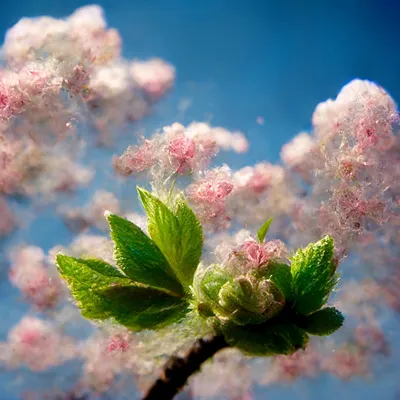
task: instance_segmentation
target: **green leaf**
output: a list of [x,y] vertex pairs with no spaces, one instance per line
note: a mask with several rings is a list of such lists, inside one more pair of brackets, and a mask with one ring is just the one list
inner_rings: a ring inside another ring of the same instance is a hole
[[180,226],[178,219],[168,207],[157,198],[147,191],[138,187],[137,189],[142,203],[148,216],[148,229],[150,236],[165,256],[177,276],[180,268],[180,262],[182,250],[182,238]]
[[157,198],[147,191],[141,188],[137,188],[140,198],[148,216],[148,230],[151,237],[165,256],[179,280],[187,290],[192,283],[194,274],[199,263],[202,251],[203,239],[202,227],[193,212],[182,199],[179,201],[175,213]]
[[226,340],[231,346],[239,349],[248,355],[255,356],[269,356],[281,354],[289,355],[300,349],[305,349],[309,339],[307,333],[303,330],[295,325],[290,323],[274,322],[271,320],[259,325],[253,325],[241,326],[230,323],[221,326],[221,330]]
[[72,282],[76,282],[90,289],[94,289],[115,284],[124,284],[128,281],[127,277],[123,275],[114,267],[102,260],[96,259],[79,259],[59,253],[56,258],[58,269],[63,277],[67,280],[67,283]]
[[102,260],[98,259],[93,259],[87,258],[89,259],[82,259],[81,261],[87,265],[90,269],[106,277],[112,278],[116,278],[127,279],[127,276],[124,275],[116,268]]
[[125,277],[121,278],[114,276],[113,267],[103,261],[90,259],[86,260],[73,258],[58,253],[57,262],[60,273],[66,281],[84,317],[94,320],[103,320],[112,319],[132,330],[151,329],[157,329],[178,321],[183,318],[188,310],[188,306],[186,302],[179,298],[171,296],[161,291],[132,284],[129,279]]
[[305,317],[301,318],[297,324],[297,325],[305,330],[309,333],[315,335],[324,336],[329,335],[339,329],[343,325],[344,319],[343,315],[334,307],[328,307],[330,308],[325,308]]
[[138,227],[134,224],[126,219],[110,213],[107,217],[111,230],[111,236],[114,242],[115,247],[114,254],[118,267],[130,278],[135,281],[158,289],[165,290],[178,296],[183,295],[183,289],[175,275],[167,260],[155,243]]
[[283,294],[287,302],[293,301],[293,293],[292,280],[291,269],[288,265],[280,263],[268,263],[265,267],[261,267],[256,269],[251,273],[258,279],[270,279],[279,289]]
[[259,230],[257,234],[260,244],[261,243],[263,242],[268,232],[270,226],[273,220],[273,218],[269,218],[262,226]]
[[110,316],[123,326],[136,331],[144,329],[158,329],[183,319],[189,310],[186,302],[181,299],[174,297],[162,292],[148,288],[126,285],[127,286],[105,288],[101,289],[98,293],[101,297],[107,299],[107,309]]
[[293,284],[294,298],[296,311],[300,314],[307,315],[320,309],[326,303],[331,292],[338,281],[338,275],[335,274],[336,266],[333,260],[334,242],[330,236],[328,236],[315,243],[311,244],[304,249],[299,249],[292,259],[291,271],[293,279]]
[[115,268],[101,260],[93,259],[78,259],[61,254],[58,254],[56,260],[59,272],[65,280],[83,315],[90,319],[104,319],[109,317],[106,311],[106,300],[96,295],[95,291],[103,288],[110,287],[114,285],[123,285],[130,281],[126,278],[122,278],[114,276],[114,269],[119,274]]
[[180,264],[176,274],[185,287],[192,285],[194,275],[201,258],[203,243],[203,234],[202,227],[200,223],[193,212],[184,201],[180,201],[177,207],[176,214],[181,230],[181,246],[182,244]]

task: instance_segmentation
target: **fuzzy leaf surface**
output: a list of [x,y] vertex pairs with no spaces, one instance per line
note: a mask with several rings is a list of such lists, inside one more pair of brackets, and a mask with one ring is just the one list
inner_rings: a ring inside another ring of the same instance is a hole
[[336,331],[343,325],[344,319],[343,315],[334,307],[327,307],[316,312],[301,319],[301,321],[298,325],[312,335],[325,336],[329,335]]
[[293,287],[295,307],[299,314],[307,315],[320,309],[327,301],[330,294],[338,282],[338,275],[335,273],[336,267],[333,261],[334,242],[330,236],[327,236],[316,243],[312,243],[304,249],[299,249],[295,254],[292,259],[291,273],[293,278]]
[[183,318],[188,310],[187,303],[182,299],[171,296],[164,292],[152,288],[134,285],[127,277],[122,278],[116,277],[111,270],[112,266],[100,260],[88,259],[77,259],[60,254],[57,257],[57,263],[60,273],[66,281],[84,317],[94,320],[105,320],[112,319],[132,330],[157,329],[178,321]]
[[139,196],[148,216],[148,230],[151,237],[165,256],[179,280],[187,291],[193,280],[194,274],[199,263],[202,251],[203,241],[203,234],[201,225],[192,211],[182,199],[178,202],[175,212],[172,210],[160,200],[144,189],[138,188]]
[[255,356],[269,356],[281,354],[285,355],[289,355],[300,349],[305,349],[309,339],[307,333],[302,329],[293,324],[268,321],[262,324],[242,326],[231,324],[222,325],[221,330],[224,335],[225,339],[230,345],[239,349],[248,355]]
[[114,254],[118,267],[130,278],[134,281],[159,289],[168,291],[179,296],[183,294],[183,288],[174,273],[166,258],[155,243],[138,227],[134,224],[126,219],[110,213],[107,217],[111,230],[111,236],[114,242]]
[[193,282],[193,278],[201,257],[203,245],[203,231],[200,223],[193,212],[184,201],[180,201],[177,206],[176,215],[180,226],[181,236],[181,256],[179,264],[180,264],[179,268],[176,272],[180,280],[185,287],[189,287]]

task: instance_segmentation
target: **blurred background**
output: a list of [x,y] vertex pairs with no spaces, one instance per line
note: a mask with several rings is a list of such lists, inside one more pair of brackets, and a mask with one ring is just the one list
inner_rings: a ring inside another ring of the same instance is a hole
[[[244,132],[250,141],[250,151],[244,155],[224,154],[217,159],[235,168],[265,160],[278,162],[280,147],[299,131],[309,129],[312,113],[318,103],[336,95],[343,85],[355,78],[369,79],[383,86],[396,100],[400,102],[400,54],[399,50],[400,28],[400,0],[281,1],[259,0],[108,0],[96,2],[103,8],[109,26],[118,29],[123,40],[123,55],[127,58],[141,58],[160,57],[176,66],[177,77],[174,89],[158,104],[150,117],[138,123],[135,129],[149,132],[177,121],[185,124],[195,121],[209,121],[214,125]],[[343,381],[325,375],[314,381],[303,379],[291,385],[255,389],[256,399],[337,399],[399,399],[396,371],[384,364],[379,379]],[[3,0],[0,15],[0,30],[3,34],[21,18],[46,15],[61,18],[69,15],[77,8],[91,3],[75,0]],[[51,210],[41,210],[32,224],[0,243],[1,258],[5,257],[5,249],[16,242],[41,246],[45,251],[57,244],[67,244],[73,236],[59,219],[52,218]],[[28,308],[18,300],[17,290],[11,288],[6,280],[0,280],[0,341],[5,340],[8,331]],[[20,399],[15,382],[19,380],[15,373],[1,371],[0,384],[0,400]],[[81,192],[80,203],[92,193],[94,188]],[[96,165],[101,168],[101,150],[96,156]],[[97,184],[101,186],[102,172],[96,178]],[[40,379],[54,379],[49,374]]]

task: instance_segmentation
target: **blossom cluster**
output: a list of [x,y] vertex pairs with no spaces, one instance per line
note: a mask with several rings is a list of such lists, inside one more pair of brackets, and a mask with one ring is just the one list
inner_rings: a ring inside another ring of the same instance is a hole
[[10,366],[16,367],[22,365],[27,367],[34,371],[43,371],[54,366],[60,365],[76,356],[75,345],[73,338],[67,336],[57,329],[54,325],[47,321],[31,316],[25,316],[9,333],[7,343],[0,343],[1,351],[0,360]]
[[53,266],[49,264],[46,256],[40,247],[29,246],[20,248],[13,250],[10,256],[11,266],[9,273],[10,282],[19,289],[26,300],[40,310],[45,310],[54,308],[62,298],[65,290],[60,278]]
[[[112,136],[123,125],[142,118],[149,113],[152,104],[171,88],[175,79],[175,67],[160,59],[140,60],[125,60],[121,55],[121,39],[116,29],[108,28],[100,6],[91,5],[80,8],[67,18],[59,19],[48,17],[24,18],[7,31],[2,49],[4,65],[0,72],[0,192],[31,195],[41,191],[45,193],[68,189],[74,189],[81,184],[85,185],[93,177],[87,170],[85,178],[83,168],[75,160],[82,152],[76,150],[86,141],[85,132],[96,132],[96,144],[111,144]],[[43,175],[47,181],[55,182],[51,187],[40,180]],[[66,160],[58,167],[60,158]]]
[[[310,188],[298,212],[296,221],[303,229],[306,224],[311,224],[320,232],[328,232],[332,234],[339,248],[346,252],[356,240],[360,242],[363,236],[376,230],[381,224],[400,224],[395,212],[398,205],[398,184],[400,175],[398,153],[399,140],[396,132],[399,115],[393,100],[385,90],[374,83],[367,81],[355,80],[344,86],[335,100],[329,100],[318,105],[313,116],[313,137],[305,139],[304,133],[296,137],[291,145],[296,146],[300,140],[304,145],[296,147],[303,153],[303,163],[297,159],[296,167],[306,174]],[[293,166],[288,148],[282,149],[282,157],[289,167]],[[310,159],[314,160],[310,169]]]
[[205,123],[193,123],[185,127],[177,122],[169,126],[165,126],[160,133],[155,134],[151,139],[146,139],[139,145],[131,146],[120,156],[114,159],[115,170],[122,175],[139,174],[147,171],[153,180],[157,181],[175,174],[180,175],[185,175],[203,171],[209,164],[211,160],[220,150],[232,150],[240,153],[247,151],[248,144],[244,135],[238,132],[232,132],[219,127],[212,127]]

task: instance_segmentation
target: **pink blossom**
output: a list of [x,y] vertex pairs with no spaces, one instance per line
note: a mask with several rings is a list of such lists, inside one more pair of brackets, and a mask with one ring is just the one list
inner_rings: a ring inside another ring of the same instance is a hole
[[190,138],[206,139],[210,142],[214,142],[214,146],[217,146],[226,151],[232,150],[238,153],[243,153],[247,151],[249,147],[249,143],[243,133],[239,132],[232,132],[224,128],[220,127],[213,127],[206,123],[198,122],[193,122],[187,126],[186,133]]
[[185,128],[184,126],[178,123],[175,123],[170,126],[163,127],[162,133],[155,136],[153,140],[156,146],[159,150],[158,156],[159,162],[159,167],[163,169],[164,173],[169,174],[177,172],[181,174],[195,173],[204,169],[209,163],[211,158],[216,155],[219,150],[215,142],[210,136],[201,134],[197,131],[191,130],[190,127]]
[[115,352],[124,352],[128,350],[130,345],[128,339],[123,337],[122,335],[117,334],[110,337],[109,340],[108,348],[108,352],[112,353]]
[[270,261],[277,261],[286,257],[287,251],[285,246],[280,240],[276,240],[268,241],[264,243],[260,243],[253,239],[247,241],[240,247],[239,254],[243,253],[241,254],[250,262],[245,265],[246,268],[252,268],[260,266],[265,264]]
[[26,316],[9,332],[6,353],[2,355],[10,366],[16,367],[20,365],[24,365],[34,371],[42,371],[54,366],[59,365],[76,355],[76,350],[73,341],[61,333],[48,322],[34,317]]
[[45,255],[41,249],[37,247],[31,246],[14,250],[11,255],[11,259],[12,265],[9,273],[9,277],[12,284],[20,289],[25,298],[37,308],[43,310],[54,308],[58,304],[64,293],[64,288],[56,271],[51,269],[46,263]]
[[[231,271],[241,273],[246,272],[250,269],[266,266],[271,262],[287,262],[288,251],[284,243],[279,240],[273,240],[261,243],[251,237],[244,236],[245,240],[240,242],[238,246],[232,247],[225,249],[218,245],[218,254],[222,251],[227,253],[227,260],[223,260]],[[239,231],[238,235],[243,236],[244,232],[241,235]]]
[[18,154],[21,150],[21,142],[13,142],[5,140],[0,134],[0,191],[5,193],[10,194],[16,191],[21,180],[23,175],[21,170],[18,166]]
[[207,203],[212,203],[219,202],[229,195],[233,189],[233,184],[227,181],[216,181],[218,180],[213,181],[212,179],[208,179],[198,183],[198,188],[197,186],[195,201]]
[[283,182],[284,172],[282,167],[273,165],[268,163],[261,163],[251,167],[246,167],[236,172],[234,177],[238,184],[239,189],[244,192],[248,192],[249,190],[257,195],[260,195],[270,188]]
[[242,245],[241,250],[246,258],[255,266],[259,266],[265,264],[269,259],[267,252],[265,250],[264,244],[258,242],[254,240],[248,240]]
[[32,99],[33,96],[42,96],[46,90],[54,87],[59,90],[59,85],[52,85],[50,81],[52,77],[52,71],[50,67],[42,64],[30,63],[18,72],[18,84],[19,88],[27,97],[27,99]]
[[85,361],[84,366],[84,376],[82,382],[84,386],[96,391],[96,393],[102,393],[108,390],[113,384],[117,375],[123,372],[131,372],[134,365],[134,359],[131,350],[132,341],[129,332],[121,331],[123,332],[113,332],[111,336],[107,338],[102,335],[97,334],[88,339],[84,344],[83,356]]
[[147,140],[140,146],[129,146],[127,150],[119,157],[114,159],[114,166],[119,173],[123,175],[128,175],[132,173],[138,173],[143,172],[151,167],[155,161],[152,141]]
[[22,112],[24,106],[27,99],[26,98],[23,93],[16,88],[10,85],[5,79],[0,76],[0,120],[7,120],[16,115]]
[[267,373],[264,383],[281,382],[290,382],[302,377],[315,377],[320,371],[320,358],[318,353],[313,348],[309,348],[304,351],[300,351],[288,356],[284,356],[280,355],[273,358],[271,369]]
[[80,93],[84,93],[84,90],[86,89],[89,82],[89,73],[82,64],[77,64],[73,69],[72,75],[65,80],[65,84],[67,88],[72,95],[77,95]]
[[188,197],[195,207],[201,220],[205,223],[213,223],[217,226],[221,223],[226,223],[229,219],[226,213],[226,200],[232,191],[234,186],[230,178],[228,169],[224,168],[220,168],[214,170],[206,171],[202,177],[192,183],[187,189],[187,193]]
[[196,149],[196,145],[193,139],[188,138],[184,136],[180,136],[170,141],[168,145],[168,152],[179,164],[177,169],[177,173],[180,173],[189,167],[190,169],[190,162],[195,155]]
[[309,161],[310,155],[311,150],[315,144],[312,138],[309,134],[304,132],[300,133],[291,141],[283,146],[281,152],[281,157],[283,161],[288,167],[293,168],[299,167],[302,164]]
[[384,333],[380,327],[374,324],[370,324],[362,323],[356,327],[354,334],[355,341],[360,348],[367,352],[374,353],[388,354],[388,344],[384,335]]
[[172,85],[175,79],[175,68],[171,65],[160,59],[151,59],[147,61],[134,61],[131,66],[131,73],[133,78],[136,82],[151,98],[156,99],[164,95],[164,94]]
[[348,380],[355,376],[366,376],[368,372],[368,361],[365,355],[362,351],[355,349],[351,349],[346,347],[342,347],[334,352],[331,356],[326,356],[322,361],[322,369],[331,373],[341,379]]

